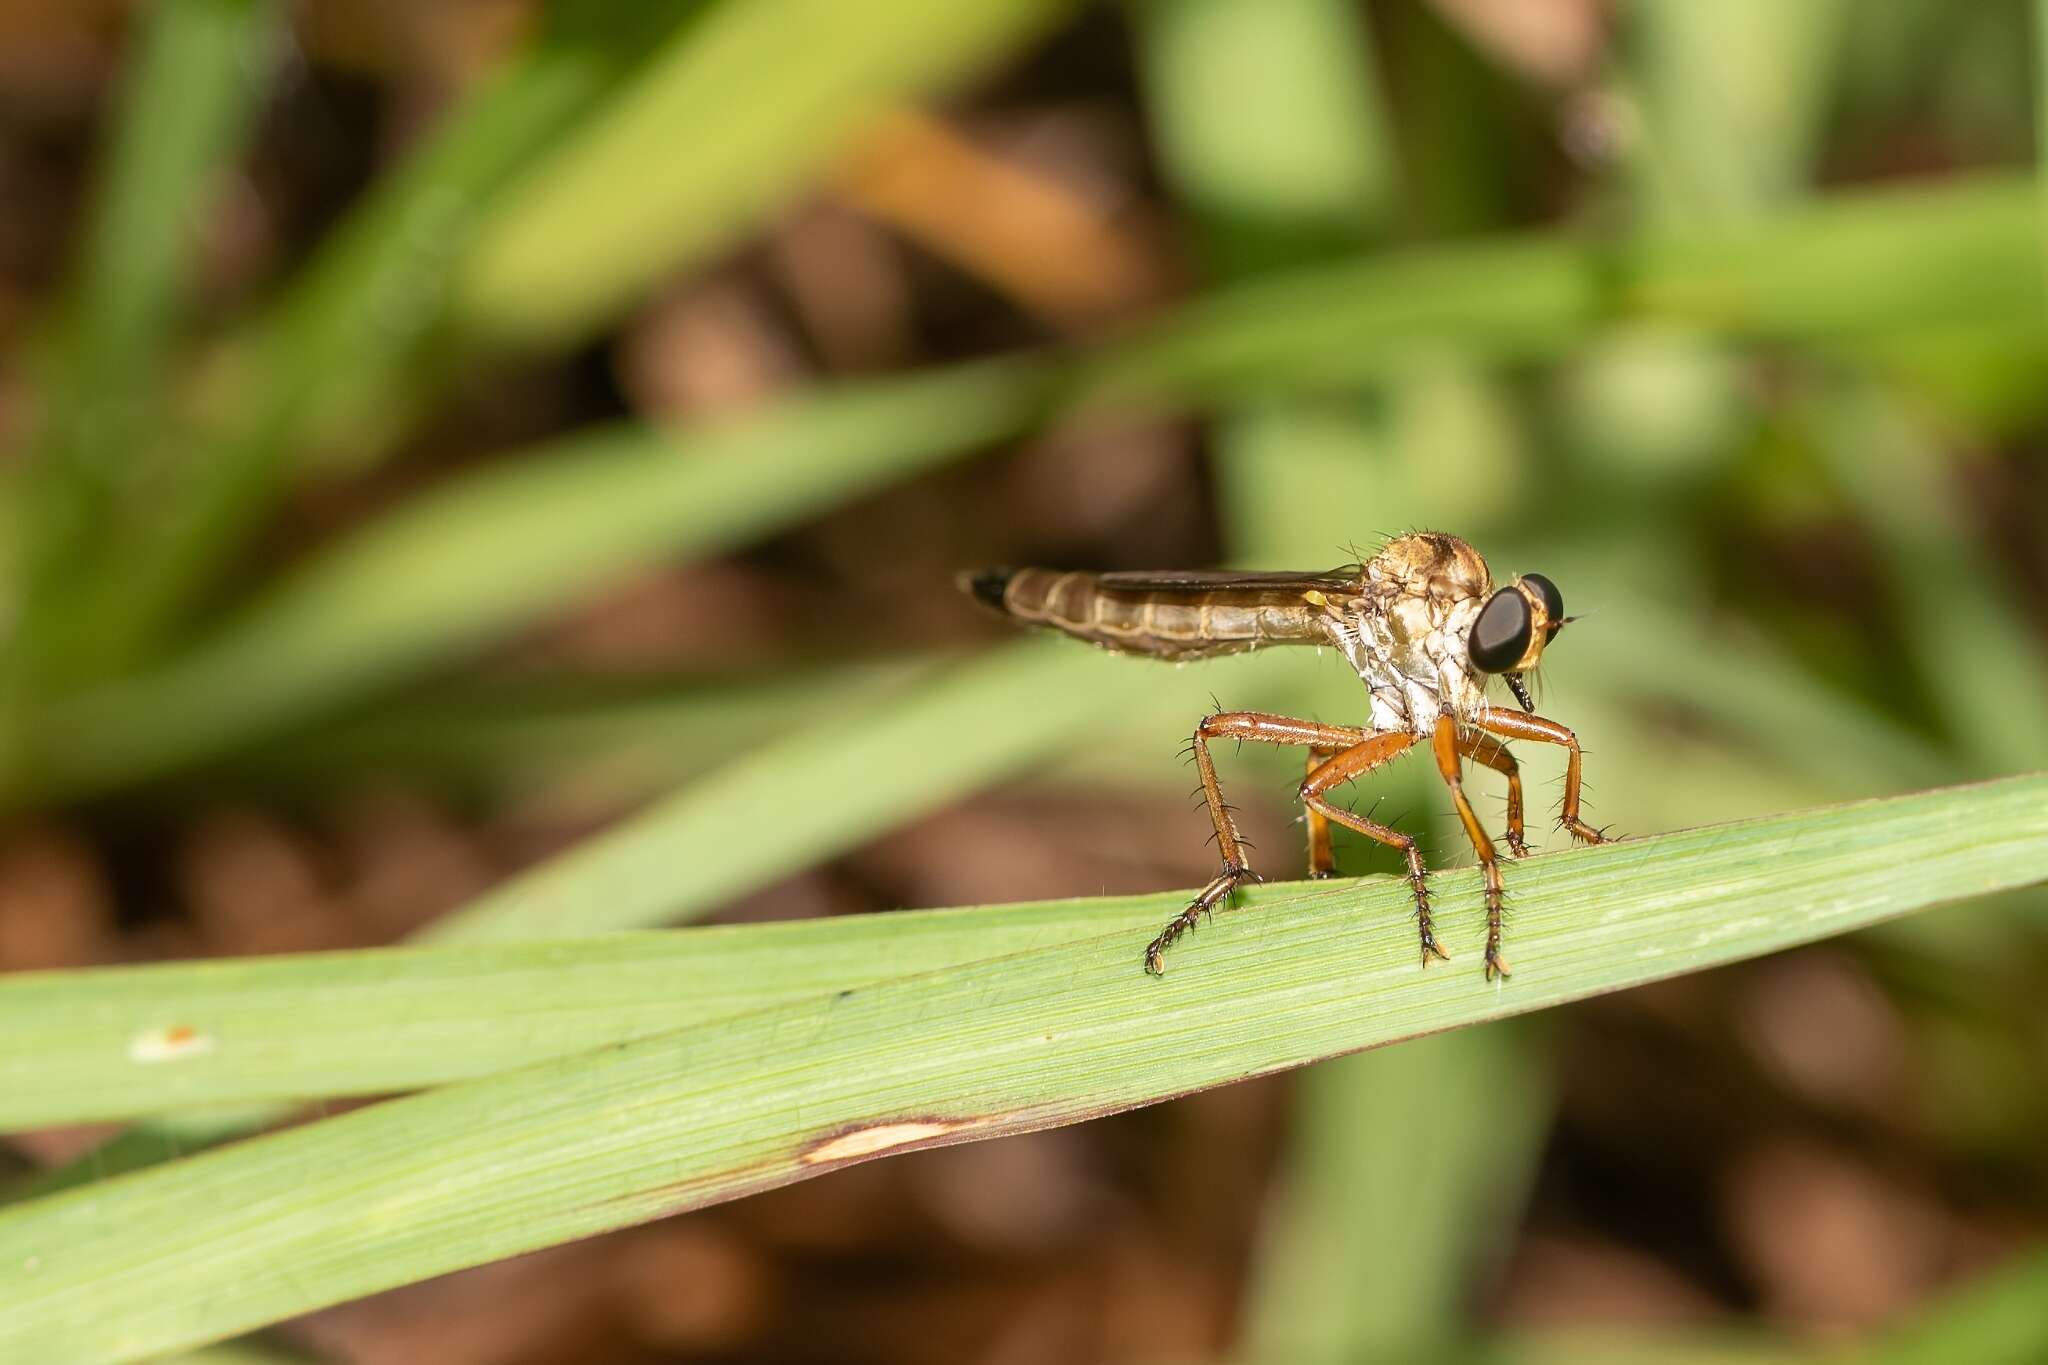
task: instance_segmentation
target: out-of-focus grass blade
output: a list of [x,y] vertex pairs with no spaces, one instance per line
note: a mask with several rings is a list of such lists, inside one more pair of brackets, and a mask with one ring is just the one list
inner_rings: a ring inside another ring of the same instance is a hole
[[[194,240],[206,208],[240,149],[264,90],[263,56],[279,38],[280,8],[269,0],[196,0],[147,10],[137,18],[140,31],[77,270],[77,285],[63,322],[56,370],[45,398],[49,427],[35,464],[42,479],[71,479],[91,487],[102,497],[133,475],[148,438],[164,348],[187,293]],[[75,517],[95,510],[89,506],[48,509]]]
[[1997,177],[1845,195],[1738,228],[1653,234],[1608,250],[1571,237],[1538,234],[1396,253],[1274,276],[1210,295],[1132,332],[1098,355],[1087,370],[1090,396],[1105,403],[1123,397],[1193,401],[1289,393],[1374,379],[1434,351],[1492,360],[1549,358],[1611,320],[1666,320],[1739,339],[1850,345],[1876,342],[1916,328],[1995,323],[2038,331],[2048,310],[2033,222],[2039,199],[2031,178]]
[[[1738,1327],[1692,1326],[1660,1329],[1563,1329],[1514,1335],[1472,1347],[1445,1360],[1469,1361],[1474,1365],[1839,1365],[1846,1358],[1840,1350],[1811,1346],[1758,1330]],[[1391,1362],[1407,1358],[1398,1354],[1379,1358]]]
[[[2031,31],[2034,42],[2034,58],[2033,63],[2035,106],[2034,131],[2037,178],[2041,184],[2044,213],[2048,213],[2048,0],[2034,0],[2031,16]],[[2048,276],[2048,240],[2042,243],[2043,256],[2041,263],[2044,276]]]
[[455,288],[465,324],[491,334],[538,340],[570,336],[598,322],[658,276],[723,245],[846,144],[876,112],[984,64],[1049,26],[1069,8],[1065,0],[873,0],[851,5],[829,0],[753,0],[718,6],[578,137],[537,167],[464,265]]
[[1648,154],[1658,172],[1646,178],[1649,208],[1669,221],[1754,217],[1806,186],[1826,125],[1849,4],[1843,0],[1784,5],[1772,0],[1733,0],[1701,6],[1682,0],[1649,0],[1631,7],[1627,18],[1639,52],[1633,66],[1646,102]]
[[278,586],[210,640],[164,669],[68,700],[44,717],[31,772],[0,780],[0,804],[26,790],[73,795],[156,774],[381,687],[415,670],[466,652],[662,556],[716,553],[994,439],[1035,419],[1045,401],[1048,375],[1042,368],[995,363],[806,398],[764,414],[679,435],[629,429],[581,438],[408,504]]
[[331,234],[274,307],[252,324],[218,364],[221,417],[184,447],[179,480],[133,513],[129,549],[79,610],[91,619],[96,666],[110,669],[150,643],[239,549],[296,462],[329,441],[374,442],[417,373],[423,344],[445,315],[448,262],[492,216],[498,193],[554,139],[614,91],[627,72],[703,0],[657,0],[609,15],[590,3],[560,7],[530,51],[469,95],[410,157]]
[[1224,264],[1236,269],[1305,259],[1305,253],[1358,243],[1374,228],[1391,190],[1390,151],[1371,66],[1370,36],[1358,7],[1335,0],[1164,0],[1137,9],[1142,69],[1163,164],[1180,200],[1199,215]]
[[43,675],[61,674],[67,631],[83,627],[63,619],[65,600],[79,575],[124,552],[121,539],[106,536],[108,517],[154,469],[163,432],[163,356],[186,300],[198,228],[237,157],[265,89],[264,52],[280,40],[281,7],[268,0],[196,0],[150,8],[137,17],[138,36],[70,300],[61,321],[41,406],[46,424],[23,481],[29,554],[23,665]]
[[1498,1253],[1520,1212],[1551,1106],[1545,1052],[1526,1030],[1500,1026],[1436,1037],[1318,1067],[1305,1091],[1287,1176],[1258,1263],[1246,1336],[1253,1359],[1312,1361],[1361,1360],[1439,1345],[1462,1318],[1468,1277],[1488,1255]]
[[239,788],[305,789],[395,773],[432,788],[493,794],[525,789],[545,775],[561,783],[580,802],[626,801],[670,788],[778,732],[805,725],[828,710],[841,715],[860,714],[935,665],[929,656],[846,661],[804,660],[775,669],[718,670],[700,674],[622,679],[583,675],[451,683],[279,743],[236,755],[225,776]]
[[1977,775],[2048,764],[2048,712],[2038,702],[2048,695],[2048,659],[2037,628],[2005,585],[1990,556],[1982,554],[1963,499],[1961,471],[1895,400],[1866,383],[1823,394],[1815,403],[1816,448],[1876,544],[1876,559],[1893,596],[1901,636],[1942,719]]
[[1144,661],[1104,657],[1058,639],[1022,641],[949,670],[862,714],[826,716],[757,747],[733,763],[429,927],[430,941],[529,938],[655,925],[707,912],[790,871],[835,855],[1031,764],[1159,690],[1161,675]]
[[1357,381],[1412,362],[1418,346],[1482,357],[1555,353],[1614,310],[1663,312],[1761,337],[1837,342],[1943,319],[2043,320],[2033,185],[2012,180],[1860,196],[1711,242],[1646,244],[1626,270],[1578,242],[1548,238],[1433,250],[1246,284],[1105,344],[1072,366],[1063,359],[1022,357],[848,388],[683,436],[631,431],[574,441],[546,456],[483,472],[414,502],[311,565],[179,661],[69,701],[37,721],[35,754],[0,755],[0,805],[100,791],[215,754],[451,658],[660,557],[720,550],[1037,424],[1065,398],[1086,407],[1124,401],[1206,403]]
[[1745,734],[1763,750],[1817,774],[1855,774],[1853,780],[1909,785],[1958,776],[1953,765],[1938,749],[1874,712],[1825,688],[1759,639],[1725,639],[1657,615],[1653,598],[1643,611],[1630,615],[1628,633],[1586,630],[1569,643],[1576,658],[1545,663],[1559,683],[1575,675],[1619,698],[1666,702],[1714,720],[1730,733]]
[[177,1356],[174,1365],[318,1365],[313,1357],[255,1341],[237,1341],[208,1347]]
[[[21,1268],[0,1282],[0,1357],[129,1361],[213,1340],[332,1302],[789,1182],[880,1154],[1058,1125],[1346,1052],[1564,1002],[1849,931],[1934,904],[2048,879],[2048,776],[2031,776],[1556,854],[1518,864],[1514,982],[1485,984],[1468,933],[1454,939],[1452,967],[1418,966],[1405,884],[1396,879],[1263,892],[1182,947],[1163,980],[1142,976],[1128,929],[800,1001],[398,1100],[0,1212],[0,1264]],[[1479,882],[1470,870],[1437,878],[1442,904],[1478,908]]]

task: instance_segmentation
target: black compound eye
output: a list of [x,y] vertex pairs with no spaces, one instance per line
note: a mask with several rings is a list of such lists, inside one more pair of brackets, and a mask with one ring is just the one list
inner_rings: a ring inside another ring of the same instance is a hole
[[1537,594],[1545,607],[1550,625],[1554,628],[1565,620],[1565,616],[1561,593],[1553,582],[1544,575],[1532,573],[1521,576],[1521,581],[1531,587]]
[[1485,673],[1500,673],[1512,669],[1530,647],[1533,628],[1532,612],[1528,602],[1519,592],[1511,588],[1497,591],[1483,607],[1471,630],[1468,643],[1468,653],[1473,665]]

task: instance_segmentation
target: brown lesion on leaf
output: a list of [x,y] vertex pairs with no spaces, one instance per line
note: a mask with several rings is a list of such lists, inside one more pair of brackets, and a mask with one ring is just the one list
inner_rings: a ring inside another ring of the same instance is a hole
[[981,1121],[970,1119],[945,1119],[928,1117],[843,1126],[813,1140],[798,1151],[799,1164],[811,1166],[864,1158],[909,1147],[924,1146],[963,1130],[981,1126]]

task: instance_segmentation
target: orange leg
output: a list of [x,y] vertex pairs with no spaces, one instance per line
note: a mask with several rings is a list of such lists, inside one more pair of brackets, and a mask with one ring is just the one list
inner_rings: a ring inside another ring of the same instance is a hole
[[1456,723],[1449,714],[1439,716],[1433,735],[1433,751],[1440,774],[1451,792],[1459,818],[1478,856],[1485,879],[1485,895],[1488,914],[1488,932],[1484,969],[1487,978],[1509,975],[1510,969],[1500,954],[1503,888],[1496,851],[1491,839],[1480,824],[1462,787],[1459,743]]
[[1528,855],[1525,837],[1523,793],[1517,761],[1498,739],[1462,730],[1458,736],[1457,753],[1504,775],[1507,784],[1506,839],[1512,855],[1519,859]]
[[1209,715],[1196,727],[1191,746],[1203,793],[1214,825],[1224,868],[1146,948],[1145,968],[1154,975],[1163,972],[1165,951],[1246,880],[1259,880],[1246,859],[1244,843],[1220,791],[1209,747],[1210,740],[1228,737],[1267,743],[1305,746],[1314,749],[1349,749],[1368,739],[1368,732],[1355,727],[1335,726],[1259,712],[1240,712]]
[[[1333,849],[1328,820],[1321,812],[1312,806],[1307,806],[1304,813],[1307,838],[1307,861],[1310,878],[1323,879],[1336,875]],[[1308,749],[1305,776],[1314,774],[1317,768],[1340,751],[1319,746]]]
[[1581,842],[1597,844],[1608,841],[1602,833],[1580,818],[1581,770],[1582,753],[1578,739],[1569,728],[1540,716],[1489,708],[1477,722],[1479,728],[1503,737],[1553,743],[1567,747],[1569,751],[1560,824]]
[[1415,838],[1326,801],[1324,793],[1362,776],[1403,753],[1416,742],[1416,736],[1403,732],[1375,734],[1320,764],[1302,784],[1299,796],[1311,814],[1332,820],[1400,851],[1406,860],[1415,902],[1424,965],[1431,956],[1447,960],[1449,956],[1434,937],[1426,884],[1426,872]]

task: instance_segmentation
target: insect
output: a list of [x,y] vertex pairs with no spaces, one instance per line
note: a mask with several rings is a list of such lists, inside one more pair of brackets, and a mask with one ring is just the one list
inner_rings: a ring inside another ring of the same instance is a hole
[[[1141,572],[1100,574],[1039,569],[988,569],[961,575],[960,586],[984,604],[1015,620],[1054,629],[1120,653],[1184,662],[1287,643],[1336,647],[1371,693],[1370,726],[1333,725],[1250,710],[1208,714],[1195,728],[1191,748],[1224,867],[1146,948],[1145,968],[1162,974],[1167,950],[1245,882],[1259,880],[1219,786],[1209,746],[1224,737],[1303,747],[1308,771],[1297,792],[1305,810],[1311,876],[1334,875],[1329,823],[1336,822],[1402,853],[1415,902],[1423,963],[1449,957],[1433,926],[1427,872],[1414,837],[1337,804],[1330,795],[1420,744],[1428,746],[1483,870],[1488,927],[1483,971],[1489,980],[1511,971],[1501,952],[1503,885],[1498,854],[1463,788],[1461,760],[1468,759],[1501,773],[1507,782],[1506,842],[1513,857],[1527,856],[1519,765],[1502,741],[1522,739],[1562,745],[1568,752],[1560,825],[1583,843],[1604,843],[1604,835],[1580,818],[1582,747],[1570,728],[1537,715],[1524,678],[1566,623],[1561,594],[1549,578],[1531,572],[1496,590],[1484,559],[1466,541],[1444,533],[1416,532],[1393,538],[1371,560],[1322,573]],[[1521,710],[1491,705],[1487,688],[1494,677],[1503,680]]]

